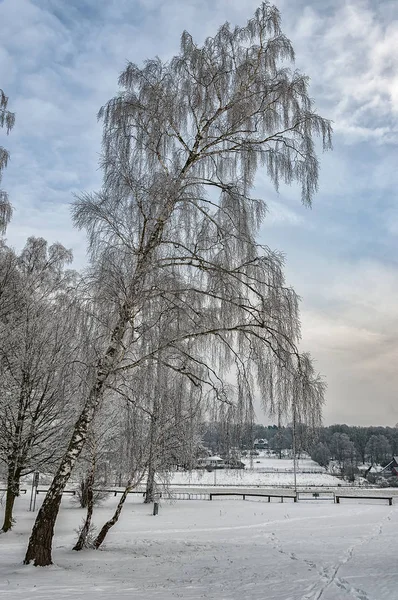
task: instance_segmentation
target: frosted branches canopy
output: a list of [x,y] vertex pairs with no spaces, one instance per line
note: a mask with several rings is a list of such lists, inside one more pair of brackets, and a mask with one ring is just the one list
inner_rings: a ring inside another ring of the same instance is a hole
[[[75,203],[74,216],[77,226],[87,228],[98,297],[108,307],[110,328],[126,314],[130,327],[118,371],[153,357],[160,347],[171,368],[192,372],[194,365],[204,361],[218,374],[234,363],[238,373],[239,398],[247,400],[258,385],[270,409],[290,408],[293,396],[313,399],[298,404],[304,417],[323,395],[323,383],[313,371],[309,358],[298,354],[299,326],[297,296],[284,282],[282,257],[257,243],[256,237],[266,209],[264,200],[251,197],[257,169],[264,169],[277,189],[280,182],[300,184],[302,201],[309,206],[317,187],[319,165],[313,140],[319,136],[325,150],[331,147],[331,124],[316,113],[308,91],[308,77],[288,67],[295,58],[291,43],[281,31],[279,11],[265,1],[245,27],[232,27],[227,23],[199,47],[187,31],[182,34],[180,53],[165,64],[158,58],[146,61],[142,68],[130,62],[118,81],[122,90],[98,113],[104,124],[103,153],[104,184],[100,193],[81,196]],[[166,320],[167,324],[159,333],[158,322]]]
[[[7,135],[15,125],[15,114],[11,112],[7,109],[8,103],[8,98],[1,88],[0,91],[0,128],[5,128]],[[12,213],[12,209],[5,191],[0,189],[0,233],[4,233],[5,229],[11,218]],[[2,178],[2,171],[6,168],[9,158],[9,152],[4,147],[0,145],[0,183]]]

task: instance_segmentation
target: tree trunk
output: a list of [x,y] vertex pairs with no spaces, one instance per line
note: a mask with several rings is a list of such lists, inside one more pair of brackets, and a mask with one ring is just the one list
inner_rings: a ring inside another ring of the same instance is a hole
[[84,547],[86,547],[87,538],[90,528],[93,513],[94,505],[94,495],[93,490],[95,474],[95,463],[93,462],[91,469],[85,482],[87,487],[87,510],[85,522],[81,530],[78,540],[76,544],[73,548],[73,550],[80,551]]
[[55,523],[58,515],[62,494],[70,477],[73,468],[83,448],[87,438],[88,430],[100,401],[106,381],[115,364],[119,363],[123,354],[123,339],[128,323],[128,315],[127,310],[113,331],[110,343],[104,356],[97,364],[96,380],[91,390],[85,405],[79,417],[76,422],[68,448],[62,460],[37,516],[29,541],[24,564],[28,564],[33,561],[34,566],[46,566],[52,564],[52,558],[51,549]]
[[13,509],[16,497],[19,496],[19,489],[20,471],[16,472],[13,467],[9,467],[7,482],[6,503],[5,507],[4,520],[1,531],[5,532],[9,531],[12,527],[13,523]]
[[139,486],[144,476],[145,470],[145,466],[143,466],[141,472],[133,478],[133,477],[130,478],[124,491],[120,499],[114,514],[111,519],[107,521],[101,529],[98,535],[93,543],[93,547],[97,549],[101,546],[107,534],[113,525],[116,524],[119,518],[126,499],[130,491]]
[[54,528],[62,497],[62,491],[59,493],[47,494],[45,499],[36,519],[30,538],[26,555],[24,560],[24,564],[28,564],[33,561],[35,566],[46,566],[52,564],[52,541],[54,532]]
[[153,458],[150,452],[150,457],[149,461],[147,478],[145,496],[144,503],[150,503],[154,502],[155,492],[155,475],[156,471],[154,462]]
[[46,566],[52,564],[51,548],[54,528],[58,514],[63,492],[67,484],[76,461],[82,450],[87,437],[87,431],[99,402],[103,386],[98,383],[92,391],[84,408],[75,425],[71,441],[58,469],[37,516],[29,541],[27,552],[23,564],[29,564],[32,560],[35,566]]
[[154,502],[155,490],[155,477],[157,466],[157,450],[156,448],[158,440],[158,425],[160,409],[160,393],[161,385],[160,380],[161,376],[160,371],[160,362],[158,361],[157,366],[156,387],[155,385],[153,407],[150,424],[150,430],[148,471],[145,495],[144,503],[150,503]]
[[116,509],[114,514],[111,519],[106,522],[101,529],[93,544],[93,548],[97,549],[100,547],[109,531],[118,520],[124,504],[129,492],[130,492],[133,487],[132,485],[128,485],[125,489],[119,501]]

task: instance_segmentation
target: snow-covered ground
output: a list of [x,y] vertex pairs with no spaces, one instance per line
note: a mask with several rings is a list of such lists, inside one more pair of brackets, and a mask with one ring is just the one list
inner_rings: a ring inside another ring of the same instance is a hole
[[[217,469],[211,472],[204,470],[197,470],[190,472],[177,472],[173,474],[170,481],[171,485],[200,485],[207,486],[212,485],[247,486],[294,486],[293,461],[289,459],[278,459],[255,457],[251,468],[250,462],[245,460],[247,467],[241,470]],[[326,473],[324,469],[309,459],[298,461],[297,474],[297,485],[302,486],[336,486],[342,483],[340,479]]]
[[[294,482],[294,477],[293,473],[273,472],[275,473],[265,473],[253,471],[239,470],[215,470],[212,472],[203,471],[183,472],[178,472],[173,474],[170,481],[172,485],[199,485],[208,486],[212,485],[233,486],[269,486],[293,486]],[[300,486],[335,486],[342,482],[337,478],[325,473],[297,473],[297,484]]]
[[[261,470],[265,472],[270,471],[278,471],[280,472],[293,471],[294,467],[294,461],[290,458],[284,458],[280,459],[263,455],[257,456],[253,456],[252,459],[248,458],[243,458],[242,461],[246,466],[247,469]],[[313,472],[323,473],[325,472],[325,468],[321,466],[310,458],[304,458],[296,460],[296,467],[298,471],[315,473]]]
[[[5,599],[42,600],[150,599],[169,600],[180,598],[191,600],[203,598],[222,600],[398,600],[398,579],[395,524],[398,516],[398,505],[390,507],[383,501],[348,500],[339,505],[318,501],[291,503],[234,500],[200,501],[185,501],[161,504],[159,516],[152,516],[150,506],[142,504],[142,499],[130,497],[120,520],[110,534],[102,550],[76,553],[70,550],[77,534],[73,533],[84,513],[68,498],[64,498],[56,532],[54,558],[56,565],[45,569],[21,565],[34,514],[27,512],[28,499],[23,496],[17,500],[17,523],[12,533],[0,535],[0,597]],[[96,513],[95,521],[99,526],[110,514],[117,500],[111,497]]]

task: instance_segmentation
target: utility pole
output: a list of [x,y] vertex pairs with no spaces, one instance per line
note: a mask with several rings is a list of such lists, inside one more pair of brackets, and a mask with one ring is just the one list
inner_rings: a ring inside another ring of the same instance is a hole
[[296,496],[297,494],[297,468],[296,445],[296,408],[294,400],[293,403],[293,411],[292,432],[292,436],[293,458],[294,480],[294,489]]

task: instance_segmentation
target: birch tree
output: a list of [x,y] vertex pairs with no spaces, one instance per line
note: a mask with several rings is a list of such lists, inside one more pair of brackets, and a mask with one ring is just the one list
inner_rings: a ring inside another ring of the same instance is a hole
[[[24,562],[50,565],[53,532],[63,491],[85,442],[89,426],[108,385],[125,372],[153,359],[167,348],[171,350],[170,368],[184,372],[186,362],[204,365],[210,379],[235,367],[239,402],[251,401],[255,387],[266,397],[287,407],[295,391],[301,408],[309,415],[307,399],[318,415],[323,386],[296,350],[299,336],[298,302],[294,292],[284,284],[282,257],[257,243],[256,236],[266,210],[265,201],[251,196],[257,169],[264,168],[274,185],[299,183],[302,201],[309,206],[318,185],[318,161],[313,143],[318,135],[325,149],[330,147],[331,124],[316,113],[308,91],[308,77],[286,67],[294,58],[293,46],[281,31],[279,12],[264,2],[246,26],[231,28],[227,23],[200,47],[186,31],[182,35],[180,53],[167,63],[153,58],[140,67],[130,62],[119,78],[121,92],[99,111],[103,124],[103,188],[97,193],[80,196],[74,206],[75,224],[88,232],[92,271],[99,297],[107,309],[107,328],[92,384],[66,451],[35,521]],[[161,340],[154,334],[159,317],[167,313],[170,323]]]
[[[15,123],[15,114],[8,110],[8,98],[2,89],[0,89],[0,128],[6,129],[6,134],[9,134]],[[12,209],[6,192],[0,188],[0,233],[4,233],[12,214]],[[10,156],[8,151],[0,144],[0,184],[2,179],[2,173],[8,163]]]

